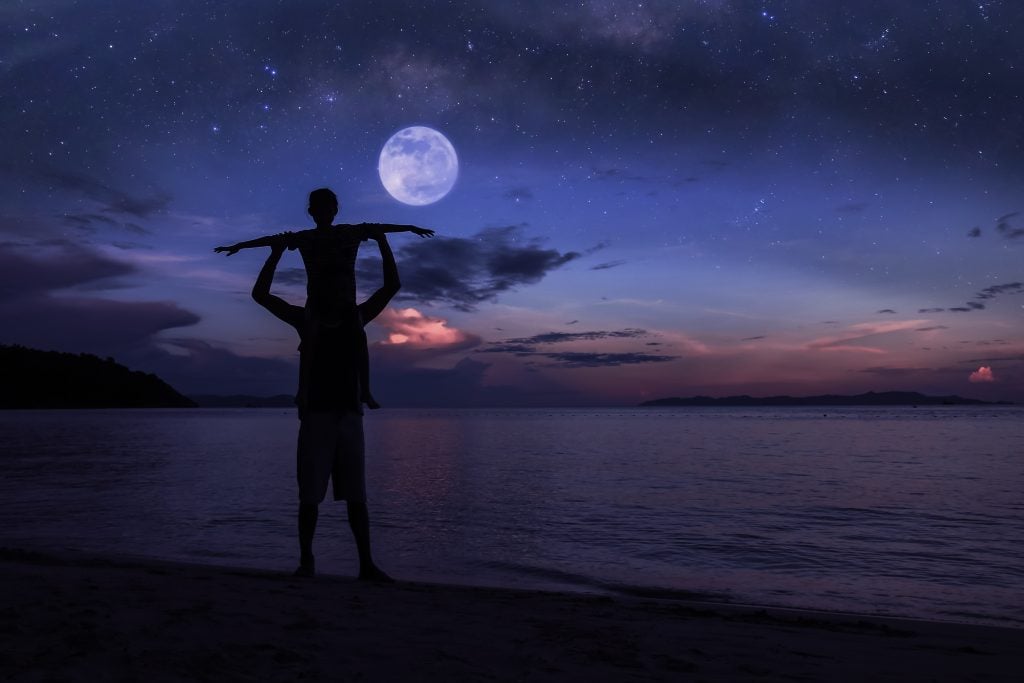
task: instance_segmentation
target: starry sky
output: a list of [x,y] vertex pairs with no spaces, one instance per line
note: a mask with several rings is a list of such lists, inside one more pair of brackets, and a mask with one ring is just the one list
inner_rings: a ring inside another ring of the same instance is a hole
[[[614,405],[667,396],[809,394],[901,390],[1024,401],[1024,7],[1017,1],[596,0],[304,2],[269,0],[6,0],[0,4],[0,122],[5,146],[0,165],[0,343],[97,354],[161,376],[185,394],[293,393],[297,375],[297,335],[248,298],[267,250],[215,255],[214,246],[313,224],[304,211],[309,190],[331,186],[342,200],[338,221],[415,224],[437,230],[434,240],[393,235],[404,289],[369,329],[375,394],[386,405]],[[377,156],[391,134],[412,124],[434,127],[452,141],[460,160],[454,189],[438,203],[414,208],[391,199],[377,177]],[[301,260],[291,251],[282,260],[274,291],[297,304],[305,298]],[[379,283],[380,258],[364,246],[357,269],[363,297]]]

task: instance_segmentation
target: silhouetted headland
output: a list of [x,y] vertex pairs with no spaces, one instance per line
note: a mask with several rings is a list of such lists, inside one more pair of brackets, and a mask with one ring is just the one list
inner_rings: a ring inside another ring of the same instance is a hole
[[196,403],[179,393],[156,375],[131,370],[110,358],[104,359],[88,354],[77,354],[38,350],[16,345],[0,345],[0,376],[3,380],[0,396],[0,409],[128,408],[154,408],[195,407]]
[[943,396],[929,396],[916,392],[893,392],[869,392],[857,395],[823,395],[803,397],[782,396],[762,397],[754,397],[743,395],[718,398],[699,396],[687,398],[674,397],[657,399],[643,402],[639,406],[650,407],[672,406],[691,407],[750,407],[773,406],[852,406],[981,405],[1012,405],[1012,402],[990,402],[953,395]]

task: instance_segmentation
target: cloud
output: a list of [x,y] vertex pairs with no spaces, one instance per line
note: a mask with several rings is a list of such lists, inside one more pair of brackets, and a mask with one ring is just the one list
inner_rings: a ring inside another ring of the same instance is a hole
[[297,359],[270,358],[241,355],[203,340],[190,338],[173,338],[160,341],[159,345],[153,344],[116,353],[117,360],[131,367],[155,373],[179,391],[188,395],[205,394],[243,394],[261,396],[294,393],[297,385],[298,371]]
[[376,322],[387,330],[388,336],[380,345],[387,346],[401,346],[419,348],[442,348],[447,352],[467,349],[479,345],[480,337],[449,326],[447,321],[441,318],[428,316],[413,308],[398,309],[394,308],[387,308],[376,318]]
[[568,368],[578,368],[609,367],[664,362],[675,360],[676,356],[657,355],[635,352],[608,353],[594,352],[568,352],[539,352],[532,355],[545,357],[554,360],[553,365]]
[[4,322],[0,341],[38,348],[103,355],[151,344],[155,335],[165,330],[193,325],[200,321],[199,316],[171,302],[117,301],[75,294],[84,289],[110,288],[116,285],[116,278],[137,272],[134,266],[73,244],[53,242],[32,245],[0,244],[0,317]]
[[0,301],[39,292],[60,290],[87,284],[91,285],[136,272],[135,267],[130,264],[115,260],[98,253],[68,242],[52,242],[32,244],[0,243]]
[[124,214],[144,218],[165,211],[170,202],[170,196],[163,193],[157,192],[149,196],[135,196],[107,185],[99,180],[85,175],[54,169],[50,169],[42,174],[44,179],[56,184],[60,189],[81,193],[100,204],[103,211],[115,214]]
[[945,308],[923,308],[918,310],[918,313],[921,314],[936,313],[945,311]]
[[502,344],[512,344],[531,345],[561,343],[584,340],[638,338],[648,335],[647,330],[636,328],[626,328],[621,330],[573,332],[549,332],[521,338],[506,339]]
[[806,348],[815,350],[838,351],[850,351],[879,354],[886,353],[882,349],[864,344],[866,340],[876,338],[880,336],[911,330],[927,322],[923,320],[907,320],[879,323],[862,323],[851,325],[842,335],[816,339],[806,344]]
[[1024,293],[1024,283],[1018,282],[1012,282],[1004,284],[990,286],[980,291],[975,298],[985,300],[992,299],[1001,294],[1012,293]]
[[993,373],[990,367],[986,366],[982,366],[968,376],[969,382],[976,383],[990,383],[996,381]]
[[882,309],[876,312],[879,314],[896,314],[896,311],[892,309]]
[[936,325],[930,326],[915,329],[915,331],[922,332],[926,332],[938,330],[949,329],[948,326],[940,325]]
[[1021,214],[1018,210],[1004,215],[998,218],[996,227],[997,231],[1007,239],[1016,239],[1024,236],[1024,228],[1017,228],[1012,225],[1011,220]]
[[898,377],[924,374],[932,371],[926,368],[906,368],[894,367],[876,366],[861,369],[860,372],[864,373],[890,377]]
[[[482,230],[471,238],[441,237],[408,243],[398,250],[402,289],[399,295],[401,299],[448,304],[461,311],[473,311],[479,304],[497,299],[499,294],[541,281],[548,273],[579,257],[578,252],[564,252],[543,248],[542,240],[525,238],[521,226],[507,226]],[[358,265],[361,282],[380,282],[380,263],[372,259],[362,259]]]
[[968,231],[967,236],[973,238],[981,237],[982,231],[980,227],[975,226]]
[[35,348],[108,355],[118,350],[151,343],[154,335],[164,330],[193,325],[200,321],[199,316],[170,302],[134,302],[114,301],[96,298],[38,295],[0,303],[0,316],[4,320],[6,329],[2,334],[4,343],[16,343]]
[[590,270],[604,270],[614,268],[625,264],[627,262],[624,260],[616,260],[614,261],[606,262],[595,265],[590,268]]
[[609,180],[616,180],[620,181],[624,180],[642,182],[649,181],[647,177],[630,173],[626,169],[610,167],[608,168],[594,168],[591,173],[590,178],[598,181]]
[[503,198],[517,202],[534,199],[533,191],[528,187],[522,186],[524,187],[515,187],[507,190],[502,194]]
[[307,282],[307,278],[305,268],[300,268],[297,267],[281,269],[274,272],[274,284],[293,285],[300,285],[305,286]]
[[754,336],[741,339],[744,342],[761,340],[766,338],[766,336],[764,335],[760,335],[758,336]]
[[[676,359],[678,356],[657,355],[639,352],[554,351],[540,350],[540,346],[585,341],[643,338],[649,334],[646,330],[635,328],[627,328],[622,330],[573,332],[548,332],[526,337],[509,339],[501,342],[494,342],[483,348],[479,349],[477,353],[491,353],[510,354],[519,357],[535,357],[544,358],[554,361],[548,366],[570,368],[593,367],[604,367],[664,362]],[[647,345],[659,345],[655,342]]]

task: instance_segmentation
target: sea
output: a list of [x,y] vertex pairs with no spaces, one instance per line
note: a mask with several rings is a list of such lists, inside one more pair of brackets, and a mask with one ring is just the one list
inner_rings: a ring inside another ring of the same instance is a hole
[[[901,407],[809,408],[383,409],[366,415],[367,479],[374,550],[378,563],[397,579],[786,607],[1024,627],[1024,408],[1012,406]],[[290,409],[0,411],[0,548],[124,556],[289,571],[297,564],[295,458],[298,417]],[[319,572],[351,577],[358,567],[343,503],[323,504],[315,547]]]

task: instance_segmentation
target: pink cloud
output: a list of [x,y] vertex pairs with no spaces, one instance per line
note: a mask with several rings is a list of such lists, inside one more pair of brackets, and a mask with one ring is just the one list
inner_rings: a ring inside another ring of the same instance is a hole
[[387,330],[388,337],[380,343],[385,346],[401,346],[419,348],[433,348],[442,347],[452,350],[471,347],[479,344],[479,338],[456,328],[450,327],[445,319],[427,316],[412,307],[402,309],[388,308],[379,315],[376,321]]
[[996,381],[993,373],[990,367],[986,366],[981,366],[979,369],[971,373],[968,380],[973,383],[979,383],[992,382]]

